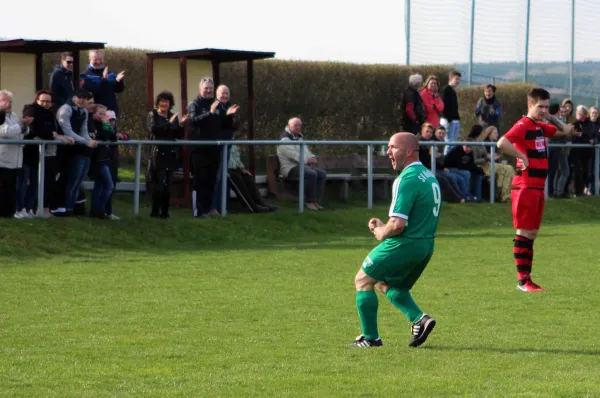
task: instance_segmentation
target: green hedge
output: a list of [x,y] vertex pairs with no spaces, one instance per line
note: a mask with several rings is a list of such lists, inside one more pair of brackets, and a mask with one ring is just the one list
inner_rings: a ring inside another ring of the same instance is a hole
[[[443,85],[447,84],[449,66],[425,66],[363,65],[328,62],[307,62],[267,60],[255,62],[255,139],[277,139],[290,117],[299,116],[306,122],[307,139],[326,140],[387,140],[389,136],[400,129],[399,114],[401,95],[407,85],[409,75],[416,72],[421,73],[425,78],[430,74],[436,74]],[[123,130],[131,132],[134,138],[146,138],[145,121],[146,113],[146,58],[144,50],[113,48],[108,48],[105,53],[106,63],[112,71],[126,70],[126,91],[118,96],[121,113],[120,123]],[[246,63],[221,64],[221,82],[231,88],[233,101],[241,106],[242,127],[237,138],[247,138],[247,108]],[[502,130],[506,129],[526,112],[526,94],[531,86],[522,84],[498,85],[498,94],[503,104]],[[474,106],[483,93],[482,87],[467,87],[458,90],[463,135],[476,120],[473,113]],[[58,59],[58,54],[48,54],[45,59],[45,67],[49,73]],[[330,147],[324,150],[330,153],[346,152],[350,148]],[[86,53],[81,56],[81,68],[88,64]],[[193,98],[196,93],[188,93],[188,98]]]

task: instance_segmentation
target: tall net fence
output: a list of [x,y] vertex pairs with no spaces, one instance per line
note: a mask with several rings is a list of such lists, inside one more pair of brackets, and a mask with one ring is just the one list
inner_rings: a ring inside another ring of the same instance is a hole
[[[598,22],[600,0],[454,0],[404,0],[408,3],[410,12],[406,22],[409,27],[409,63],[413,65],[441,64],[452,65],[463,72],[463,80],[472,84],[496,83],[526,81],[535,83],[548,89],[556,99],[569,97],[572,88],[574,102],[590,105],[597,104],[600,93],[600,26]],[[574,41],[571,47],[572,21],[574,19]],[[574,63],[571,69],[571,54],[574,50]],[[529,6],[529,31],[527,35],[528,19],[528,2]]]

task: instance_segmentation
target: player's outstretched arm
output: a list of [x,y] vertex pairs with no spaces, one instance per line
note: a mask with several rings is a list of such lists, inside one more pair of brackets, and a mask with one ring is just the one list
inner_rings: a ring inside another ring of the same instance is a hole
[[381,241],[389,237],[396,236],[401,234],[406,224],[407,220],[399,217],[391,217],[386,224],[373,228],[372,231],[377,240]]
[[546,121],[550,124],[554,125],[557,129],[555,136],[564,136],[576,134],[573,127],[566,124],[554,116],[550,115],[546,118]]
[[513,144],[505,137],[501,137],[497,144],[498,149],[503,153],[521,160],[523,165],[523,169],[528,168],[528,161],[527,156],[515,148]]

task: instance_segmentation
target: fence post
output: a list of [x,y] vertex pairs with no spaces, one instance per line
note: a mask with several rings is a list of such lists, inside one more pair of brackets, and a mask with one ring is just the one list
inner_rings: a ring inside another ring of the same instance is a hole
[[44,217],[44,200],[45,192],[44,194],[45,170],[45,157],[46,145],[47,144],[43,143],[38,146],[39,148],[39,154],[38,177],[38,202],[37,217]]
[[305,166],[304,161],[304,154],[305,152],[304,143],[300,143],[300,150],[299,159],[300,157],[299,166],[299,194],[298,192],[299,198],[299,211],[301,214],[304,210],[304,170]]
[[470,43],[468,71],[468,86],[472,85],[473,54],[474,50],[474,32],[475,18],[476,0],[471,0],[471,12],[470,39]]
[[524,67],[523,78],[524,82],[528,82],[528,69],[529,47],[529,43],[530,21],[530,10],[531,0],[527,0],[526,22],[525,39],[525,48]]
[[574,81],[573,83],[574,73],[574,63],[575,51],[574,47],[575,41],[575,0],[571,0],[571,32],[570,30],[571,37],[570,46],[571,44],[570,50],[570,54],[569,77],[569,97],[572,98],[573,96],[573,87]]
[[595,148],[594,177],[594,181],[595,195],[599,195],[600,193],[600,179],[599,181],[600,175],[600,145],[597,144]]
[[224,144],[222,149],[221,162],[222,165],[221,170],[221,177],[220,175],[221,183],[221,216],[226,216],[227,212],[227,197],[228,191],[227,187],[228,161],[227,157],[228,144]]
[[[368,208],[371,209],[373,208],[373,145],[368,145],[367,157],[368,169]],[[384,184],[387,184],[387,181],[384,181]]]
[[[544,196],[546,200],[549,199],[549,179],[548,176],[545,180],[544,189]],[[551,147],[547,147],[547,153],[548,161],[549,163],[552,155],[552,149]],[[568,186],[566,189],[568,190]]]
[[432,145],[430,146],[431,150],[431,171],[435,176],[436,172],[436,167],[437,153],[437,149],[436,145]]
[[411,0],[405,0],[405,28],[406,50],[406,66],[410,65],[410,35],[411,17],[410,13],[411,7]]
[[496,146],[492,144],[490,154],[491,159],[490,162],[490,202],[492,205],[495,201],[495,188],[496,183],[495,168],[495,164]]
[[135,216],[139,215],[139,206],[140,196],[139,198],[140,190],[140,180],[141,158],[141,144],[137,144],[136,147],[135,173],[134,182],[134,214]]

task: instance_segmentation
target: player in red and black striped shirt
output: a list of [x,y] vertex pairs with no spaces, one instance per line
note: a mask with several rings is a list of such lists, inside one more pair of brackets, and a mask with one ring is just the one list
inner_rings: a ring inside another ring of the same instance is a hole
[[[504,153],[517,158],[517,172],[512,182],[511,192],[513,224],[516,229],[513,252],[517,269],[518,289],[525,292],[535,292],[543,290],[540,286],[534,283],[530,277],[533,259],[533,245],[540,227],[545,203],[545,195],[544,190],[548,169],[548,161],[546,139],[551,137],[572,134],[573,129],[552,116],[548,114],[550,94],[545,90],[540,88],[534,88],[528,94],[528,114],[517,122],[497,143],[498,148]],[[540,122],[545,119],[551,124]]]

